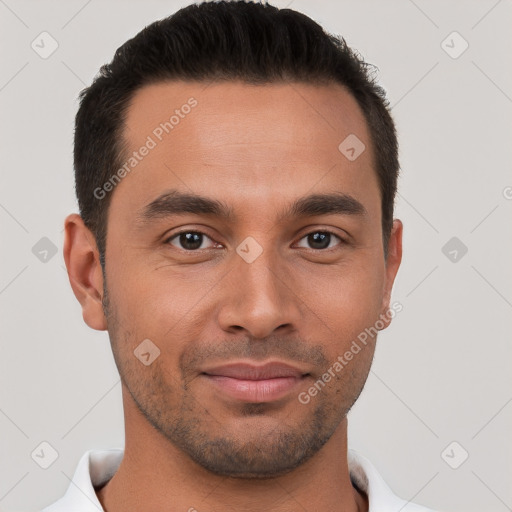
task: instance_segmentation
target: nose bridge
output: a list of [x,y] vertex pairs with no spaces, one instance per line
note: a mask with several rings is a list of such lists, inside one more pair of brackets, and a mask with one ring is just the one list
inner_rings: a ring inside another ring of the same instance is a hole
[[219,320],[225,330],[236,326],[246,329],[252,336],[262,338],[269,335],[280,326],[296,323],[299,317],[297,299],[291,291],[291,286],[286,284],[286,273],[277,253],[272,247],[260,245],[256,240],[249,237],[237,247],[233,263],[234,267],[230,273],[230,277],[233,287],[229,287],[229,292],[225,294]]
[[271,303],[280,301],[282,298],[277,281],[276,276],[278,264],[274,255],[271,250],[267,249],[253,261],[249,262],[244,260],[237,262],[235,270],[236,276],[240,283],[240,288],[243,294],[251,301],[256,303],[261,302],[267,302]]

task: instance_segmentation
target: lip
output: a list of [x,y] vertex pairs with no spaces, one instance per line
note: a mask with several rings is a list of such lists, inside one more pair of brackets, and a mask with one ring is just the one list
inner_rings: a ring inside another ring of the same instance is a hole
[[307,373],[297,368],[282,362],[269,362],[263,365],[255,365],[247,363],[233,363],[210,368],[202,372],[212,376],[221,376],[244,380],[260,380],[277,378],[282,377],[295,377],[299,378]]
[[297,368],[281,362],[272,362],[259,366],[244,363],[230,364],[204,370],[203,375],[209,382],[223,393],[235,399],[252,403],[271,402],[284,397],[300,385],[308,374]]

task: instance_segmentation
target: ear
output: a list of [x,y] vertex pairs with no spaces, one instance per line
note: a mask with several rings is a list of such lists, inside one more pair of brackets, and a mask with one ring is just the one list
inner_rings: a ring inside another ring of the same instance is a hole
[[385,278],[383,292],[381,315],[380,317],[385,324],[384,328],[388,327],[393,317],[387,314],[390,305],[391,293],[394,281],[400,265],[402,257],[402,245],[403,223],[398,219],[394,219],[391,233],[388,244],[388,253],[385,268]]
[[107,324],[102,305],[103,293],[103,276],[97,247],[94,236],[84,223],[81,217],[77,214],[71,214],[65,220],[65,237],[63,253],[71,286],[75,295],[82,307],[83,318],[86,324],[93,329],[100,330],[107,330]]

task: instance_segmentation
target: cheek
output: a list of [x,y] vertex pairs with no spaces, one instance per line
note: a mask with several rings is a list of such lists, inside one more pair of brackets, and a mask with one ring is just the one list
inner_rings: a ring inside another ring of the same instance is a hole
[[[178,368],[179,358],[185,349],[204,337],[204,323],[208,317],[204,311],[205,297],[216,281],[204,273],[202,278],[187,279],[185,273],[178,274],[169,267],[155,268],[134,265],[130,271],[125,267],[117,268],[108,279],[110,301],[115,312],[115,323],[108,326],[113,328],[110,335],[116,337],[116,345],[121,357],[128,363],[127,369],[133,369],[136,373],[144,370],[134,356],[134,352],[143,341],[148,339],[157,347],[159,367],[163,369]],[[168,380],[164,370],[162,378]]]
[[124,325],[137,326],[141,329],[147,329],[142,334],[147,336],[151,333],[158,333],[157,325],[164,329],[162,322],[167,325],[167,329],[171,328],[174,322],[186,313],[193,290],[187,290],[180,281],[174,278],[171,272],[163,268],[154,268],[145,262],[130,262],[119,253],[118,260],[119,264],[114,268],[108,269],[107,278],[108,289],[111,301],[115,303],[120,322]]
[[384,267],[369,258],[354,258],[338,265],[310,267],[307,272],[301,270],[297,275],[297,282],[300,288],[298,294],[312,310],[330,327],[332,332],[345,339],[347,335],[356,335],[363,329],[374,322],[379,315],[382,298],[383,277]]

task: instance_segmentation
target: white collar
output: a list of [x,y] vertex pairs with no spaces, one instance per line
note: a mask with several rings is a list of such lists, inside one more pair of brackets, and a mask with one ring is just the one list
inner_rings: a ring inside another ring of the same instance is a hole
[[[45,508],[40,512],[104,512],[94,490],[108,482],[116,472],[122,460],[124,451],[120,449],[113,449],[109,450],[94,450],[88,451],[81,457],[71,482],[64,496],[53,504]],[[368,494],[369,504],[369,512],[434,512],[430,510],[403,500],[396,496],[387,485],[375,468],[368,460],[353,450],[348,450],[348,462],[351,480],[356,487]]]

